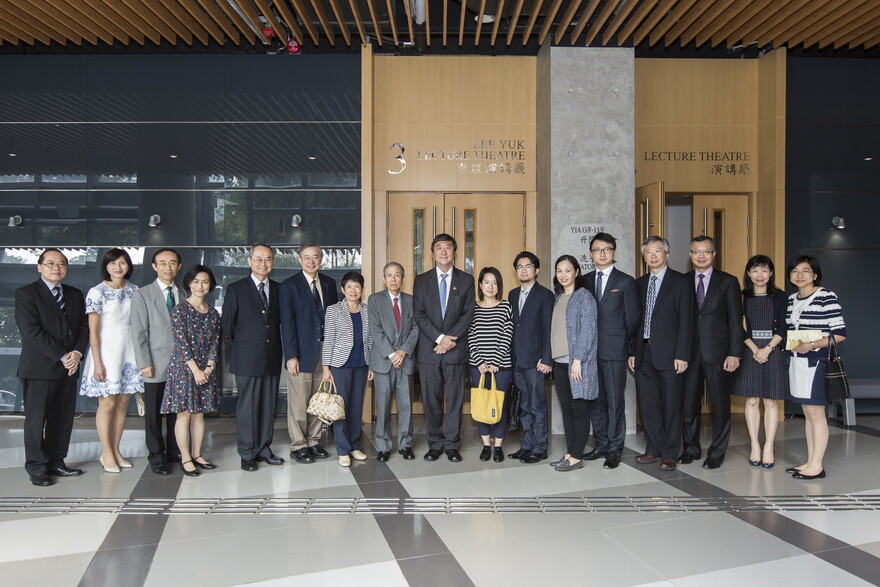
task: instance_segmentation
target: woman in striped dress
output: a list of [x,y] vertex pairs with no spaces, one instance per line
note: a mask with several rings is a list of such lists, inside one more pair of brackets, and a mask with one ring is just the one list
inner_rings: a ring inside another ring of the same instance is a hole
[[[484,267],[479,274],[478,280],[477,301],[472,322],[468,332],[469,358],[472,385],[477,386],[481,375],[485,374],[486,379],[485,384],[489,384],[489,374],[494,377],[497,389],[505,392],[509,392],[512,373],[511,346],[513,331],[512,309],[509,301],[503,299],[503,281],[499,270],[493,267]],[[500,420],[494,425],[479,423],[479,431],[483,444],[480,460],[487,461],[492,457],[495,462],[501,462],[505,459],[502,444],[505,436],[507,416],[507,393],[505,393],[505,401]],[[494,455],[489,441],[494,436]]]
[[[806,422],[805,427],[808,455],[806,463],[786,470],[798,479],[817,479],[826,477],[823,460],[829,437],[825,408],[829,403],[825,395],[824,378],[830,335],[838,342],[845,340],[846,330],[841,308],[837,296],[832,292],[820,286],[822,274],[818,260],[809,256],[798,256],[789,263],[788,271],[791,282],[799,291],[789,297],[786,318],[789,330],[789,337],[799,342],[792,350],[793,354],[789,368],[790,399],[802,405]],[[790,331],[819,330],[818,340],[806,334],[801,338]]]

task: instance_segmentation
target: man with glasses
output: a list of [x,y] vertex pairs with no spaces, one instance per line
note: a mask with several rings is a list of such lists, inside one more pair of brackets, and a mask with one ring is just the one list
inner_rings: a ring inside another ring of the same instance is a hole
[[545,375],[551,373],[553,365],[550,342],[551,323],[555,297],[551,291],[537,282],[540,266],[539,257],[528,251],[521,251],[512,263],[520,282],[520,286],[511,290],[508,295],[513,312],[514,329],[513,338],[513,380],[520,393],[519,411],[522,428],[520,449],[508,456],[527,464],[537,463],[547,458],[548,434],[548,407],[544,384]]
[[315,459],[326,459],[329,455],[319,443],[323,423],[316,417],[307,413],[308,404],[320,385],[323,377],[323,368],[321,362],[321,350],[324,337],[324,321],[326,308],[338,301],[336,282],[332,278],[319,272],[323,257],[322,249],[315,243],[306,243],[300,249],[299,254],[302,270],[282,282],[280,289],[281,332],[284,350],[288,397],[288,426],[291,442],[290,455],[293,460],[305,464],[315,463]]
[[625,407],[626,367],[628,351],[635,335],[639,319],[639,302],[634,277],[615,269],[616,238],[609,234],[600,231],[590,241],[591,256],[597,268],[585,275],[586,287],[597,299],[598,327],[599,396],[588,404],[595,443],[593,450],[583,456],[586,461],[605,457],[604,468],[615,469],[619,464],[626,433]]
[[81,475],[83,470],[68,468],[65,464],[73,425],[78,373],[81,360],[89,342],[89,333],[82,291],[61,283],[67,274],[68,260],[59,249],[49,248],[39,256],[37,267],[40,279],[15,291],[15,320],[20,334],[22,347],[17,375],[22,380],[25,415],[24,428],[25,467],[34,486],[44,487],[52,484],[52,476],[69,477]]
[[645,452],[635,458],[636,464],[648,464],[660,461],[660,471],[674,471],[681,444],[682,378],[691,355],[694,313],[693,309],[694,297],[687,277],[667,266],[670,246],[666,239],[651,235],[642,242],[641,250],[648,272],[636,280],[640,306],[640,318],[628,360],[629,367],[635,374],[640,409],[646,442]]
[[256,472],[258,460],[269,465],[281,465],[285,461],[271,452],[276,399],[281,369],[282,355],[279,312],[279,284],[268,277],[273,268],[274,252],[267,244],[256,244],[251,247],[247,261],[251,272],[249,276],[227,286],[223,303],[221,321],[223,335],[232,342],[228,370],[235,376],[238,398],[236,408],[237,446],[241,461],[241,469],[247,472]]
[[[163,417],[160,411],[174,343],[171,319],[171,313],[180,300],[180,292],[173,282],[180,269],[181,257],[174,249],[160,249],[153,254],[151,266],[158,276],[153,283],[138,289],[132,297],[130,319],[136,363],[144,378],[144,418],[145,441],[148,449],[148,459],[153,473],[163,476],[171,474],[167,463],[181,460],[174,432],[176,414],[170,413]],[[165,433],[163,436],[163,419],[165,424]]]
[[739,366],[744,347],[743,312],[739,282],[734,276],[713,267],[716,254],[716,240],[701,234],[690,241],[690,257],[695,270],[686,274],[695,295],[693,346],[688,369],[684,374],[683,391],[683,450],[676,462],[683,464],[689,464],[701,458],[700,432],[701,418],[701,401],[705,387],[708,391],[712,409],[712,439],[702,468],[717,469],[723,462],[730,435],[730,394],[734,372]]

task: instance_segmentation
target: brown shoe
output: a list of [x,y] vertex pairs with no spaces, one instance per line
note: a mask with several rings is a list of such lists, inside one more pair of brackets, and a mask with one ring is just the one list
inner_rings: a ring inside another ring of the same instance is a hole
[[650,464],[656,462],[660,458],[657,456],[645,453],[635,457],[636,464]]
[[665,471],[672,471],[676,470],[676,461],[673,459],[662,459],[660,466],[660,470]]

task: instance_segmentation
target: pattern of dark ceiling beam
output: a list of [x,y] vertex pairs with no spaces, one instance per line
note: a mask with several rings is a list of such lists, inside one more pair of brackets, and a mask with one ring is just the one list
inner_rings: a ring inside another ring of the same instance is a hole
[[385,48],[406,44],[423,47],[454,47],[464,51],[488,43],[491,50],[502,53],[512,50],[517,44],[532,45],[674,48],[725,48],[754,47],[759,50],[780,47],[841,51],[874,50],[880,47],[880,0],[111,0],[0,0],[0,48],[21,47],[101,47],[123,52],[129,47],[168,44],[181,50],[201,46],[254,48],[262,46],[279,50],[293,37],[305,50],[323,45],[356,49],[369,42]]

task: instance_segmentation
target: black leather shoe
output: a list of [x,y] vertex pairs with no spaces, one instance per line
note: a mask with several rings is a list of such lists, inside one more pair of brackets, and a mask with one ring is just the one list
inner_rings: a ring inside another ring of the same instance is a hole
[[377,461],[382,462],[386,462],[389,460],[390,456],[390,452],[388,451],[379,451],[377,454]]
[[260,462],[264,462],[269,465],[281,465],[284,463],[284,459],[270,452],[267,457],[259,456],[256,457],[255,460]]
[[[192,458],[193,462],[197,468],[205,470],[212,470],[217,468],[217,466],[209,461],[201,455]],[[203,459],[206,463],[201,463],[196,459]]]
[[252,472],[257,471],[258,468],[255,460],[251,460],[241,459],[241,469],[248,472]]
[[434,461],[438,460],[441,454],[439,450],[434,449],[430,449],[424,456],[424,460],[429,461]]
[[597,460],[601,458],[605,458],[608,454],[605,452],[600,452],[595,449],[582,455],[582,459],[589,461]]
[[181,455],[179,454],[175,454],[171,455],[167,455],[166,458],[166,462],[180,462],[181,460]]
[[199,468],[194,466],[193,470],[189,470],[185,468],[185,464],[193,464],[193,460],[190,460],[185,462],[181,462],[180,465],[181,470],[185,476],[194,477],[199,476]]
[[521,461],[526,464],[534,464],[546,459],[547,459],[547,452],[539,453],[534,452],[530,452],[522,458]]
[[484,445],[481,452],[478,458],[482,461],[489,461],[491,457],[492,450],[490,446]]
[[319,445],[315,445],[310,447],[309,446],[309,451],[312,456],[316,459],[326,459],[329,457],[329,453]]
[[445,453],[449,461],[454,462],[461,462],[462,458],[459,452],[454,449],[446,450]]
[[804,475],[799,472],[792,475],[793,478],[797,479],[806,480],[821,479],[826,477],[826,473],[823,468],[818,474],[814,475]]
[[679,464],[692,464],[695,459],[695,457],[689,454],[683,453],[675,460]]
[[53,476],[66,477],[72,477],[81,475],[85,472],[81,469],[72,469],[63,464],[62,464],[49,470],[49,474]]
[[527,455],[530,451],[525,450],[521,448],[520,449],[514,452],[507,455],[510,459],[520,460]]
[[399,449],[398,453],[406,460],[412,460],[416,458],[411,447],[404,447],[406,448]]
[[505,461],[505,456],[503,450],[500,446],[496,446],[494,449],[493,461],[499,463]]
[[620,456],[616,453],[611,452],[607,455],[606,459],[603,464],[603,469],[615,469],[619,466],[620,460]]
[[45,487],[49,486],[53,484],[52,480],[49,474],[44,472],[37,475],[30,476],[30,480],[33,485],[40,487]]
[[722,464],[723,460],[713,457],[707,457],[701,466],[706,469],[718,469]]
[[800,471],[798,468],[794,467],[789,467],[784,470],[788,473],[791,474],[799,473]]
[[306,448],[303,448],[290,452],[290,457],[294,460],[298,462],[303,464],[307,464],[314,463],[315,460],[311,453],[310,449]]
[[154,474],[162,476],[166,476],[170,475],[171,471],[166,463],[159,463],[157,464],[151,465],[151,469]]

